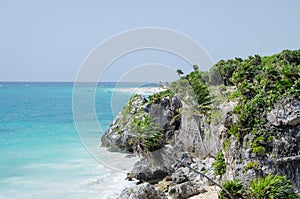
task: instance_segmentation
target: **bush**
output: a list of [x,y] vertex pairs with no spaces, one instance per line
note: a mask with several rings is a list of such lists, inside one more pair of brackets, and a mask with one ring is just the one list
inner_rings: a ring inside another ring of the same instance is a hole
[[168,96],[173,97],[174,95],[173,91],[171,89],[167,89],[167,90],[156,93],[150,96],[149,97],[149,104],[151,104],[159,102],[164,98]]
[[212,166],[215,170],[215,174],[217,175],[221,175],[225,174],[226,170],[226,167],[224,155],[222,151],[220,150],[217,156],[215,161],[212,165]]
[[[228,191],[234,199],[299,199],[299,195],[293,191],[293,187],[294,187],[293,183],[284,176],[275,175],[273,176],[270,174],[263,178],[256,178],[250,182],[250,187],[248,187],[242,182],[237,179],[230,181],[226,181],[222,183],[222,187]],[[220,193],[219,198],[224,199],[231,199],[223,189]]]
[[293,190],[293,183],[284,176],[281,176],[277,175],[273,176],[269,174],[264,178],[258,178],[251,181],[250,186],[251,198],[256,199],[298,199],[299,197]]
[[146,115],[141,118],[137,118],[133,117],[130,122],[130,131],[134,133],[134,137],[130,138],[129,143],[132,147],[135,153],[140,154],[145,154],[161,148],[163,144],[163,138],[162,129],[153,121],[151,119],[149,115]]
[[[224,181],[226,182],[222,183],[222,187],[228,191],[234,199],[240,199],[247,198],[247,189],[244,183],[237,179],[236,179],[232,181]],[[220,199],[230,199],[229,195],[223,190],[222,190],[220,194]]]

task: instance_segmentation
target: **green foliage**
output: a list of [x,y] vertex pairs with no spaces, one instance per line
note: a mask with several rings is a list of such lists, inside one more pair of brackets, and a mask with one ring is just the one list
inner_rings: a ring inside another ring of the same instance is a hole
[[193,95],[196,101],[198,106],[198,111],[199,109],[202,113],[206,113],[209,110],[211,109],[212,99],[211,99],[209,90],[207,86],[202,77],[202,73],[198,70],[196,70],[187,75],[185,78],[187,80],[193,91]]
[[236,90],[236,91],[230,93],[230,95],[228,97],[229,101],[231,99],[235,99],[240,97],[241,95],[242,94],[238,91],[240,90]]
[[134,133],[134,137],[130,138],[129,143],[132,147],[135,152],[139,154],[143,154],[148,153],[161,148],[163,143],[163,138],[162,129],[156,124],[151,119],[149,115],[145,115],[142,117],[133,117],[130,122],[130,130]]
[[251,161],[250,160],[244,168],[246,170],[253,169],[257,169],[259,165],[259,163],[257,162]]
[[215,65],[210,71],[211,79],[213,79],[217,72],[222,76],[224,85],[235,85],[238,89],[229,95],[229,99],[237,98],[239,101],[234,111],[238,116],[238,122],[230,129],[229,133],[236,136],[242,143],[244,136],[252,133],[254,145],[251,145],[251,151],[259,155],[263,155],[271,147],[267,147],[268,142],[272,141],[273,134],[265,129],[266,119],[266,115],[274,106],[277,101],[282,97],[289,95],[296,97],[298,97],[300,93],[300,50],[291,51],[287,50],[271,56],[260,57],[259,55],[250,56],[244,60],[240,59],[230,60],[226,61],[222,60]]
[[232,75],[233,73],[241,62],[242,62],[242,59],[240,58],[236,58],[234,59],[228,60],[226,61],[222,60],[220,61],[211,68],[210,73],[210,79],[209,83],[212,85],[224,84],[226,86],[230,86],[234,85],[232,81]]
[[193,64],[193,67],[194,71],[199,70],[199,68],[197,64]]
[[132,103],[141,97],[139,94],[136,94],[130,98],[128,103],[124,106],[122,110],[122,114],[125,115],[130,113],[134,107],[133,105],[132,107]]
[[238,138],[240,138],[240,135],[238,131],[238,126],[235,124],[233,124],[230,129],[229,134],[236,136]]
[[171,97],[175,96],[174,95],[173,91],[171,89],[167,89],[167,90],[156,93],[150,96],[149,97],[149,104],[157,103],[161,101],[164,98],[168,96]]
[[179,77],[184,74],[182,70],[181,69],[177,69],[176,71]]
[[[293,183],[284,176],[274,175],[274,176],[269,174],[263,178],[257,178],[251,181],[249,187],[242,182],[237,179],[230,181],[226,181],[222,183],[222,187],[228,191],[232,195],[234,199],[299,199],[299,195],[295,193],[293,189],[294,187]],[[231,199],[223,189],[220,193],[219,198],[224,199]]]
[[227,151],[229,149],[231,141],[229,137],[224,143],[224,150]]
[[[228,191],[232,196],[234,199],[238,199],[247,198],[247,189],[244,183],[237,179],[236,179],[232,181],[226,181],[222,183],[222,187]],[[222,190],[219,197],[221,199],[230,199],[229,195],[223,190]]]
[[222,151],[220,149],[219,153],[218,153],[215,161],[212,165],[212,166],[215,170],[215,174],[217,175],[221,175],[225,174],[226,170],[226,167],[224,155]]
[[251,147],[251,151],[256,154],[259,155],[263,155],[264,154],[266,150],[265,147],[261,146],[260,146],[255,142],[254,142]]
[[293,183],[284,176],[281,176],[277,175],[273,176],[269,174],[265,178],[261,178],[255,179],[254,180],[250,182],[250,186],[251,198],[256,199],[270,199],[274,198],[279,199],[298,199],[299,197],[293,190]]

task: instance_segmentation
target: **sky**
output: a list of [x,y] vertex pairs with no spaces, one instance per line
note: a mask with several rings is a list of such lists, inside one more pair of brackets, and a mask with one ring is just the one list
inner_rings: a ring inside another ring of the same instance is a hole
[[[60,1],[56,0],[0,0],[0,81],[75,81],[78,71],[91,52],[101,43],[109,38],[122,32],[138,28],[149,27],[156,27],[170,29],[186,35],[200,44],[215,64],[219,59],[227,59],[237,57],[245,58],[253,54],[268,55],[280,52],[285,49],[300,49],[300,28],[299,24],[300,16],[300,1],[296,0],[252,0],[246,1],[234,0],[222,1],[212,0],[208,1],[194,0],[185,1],[173,0],[154,0],[150,1],[136,0],[121,1],[71,0]],[[185,72],[193,69],[190,65],[179,57],[168,53],[155,50],[146,50],[142,52],[134,52],[124,56],[112,63],[106,73],[101,77],[103,81],[118,81],[123,78],[126,71],[133,71],[137,66],[146,65],[150,63],[157,63],[173,69],[182,67]],[[133,75],[133,80],[140,81],[154,75],[159,80],[163,78],[163,73],[150,74],[149,70],[142,70],[146,72],[139,75]],[[175,72],[166,79],[175,79]]]

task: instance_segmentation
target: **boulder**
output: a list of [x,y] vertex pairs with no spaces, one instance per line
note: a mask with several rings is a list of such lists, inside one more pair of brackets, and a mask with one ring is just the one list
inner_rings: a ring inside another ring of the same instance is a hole
[[199,183],[191,182],[186,182],[170,187],[168,192],[170,197],[173,199],[186,199],[193,196],[197,195],[203,192],[202,188],[201,190],[201,186]]
[[134,178],[142,182],[149,182],[153,184],[157,183],[167,176],[171,174],[173,171],[171,166],[166,160],[166,162],[158,160],[154,160],[156,159],[152,157],[143,157],[142,159],[135,163],[133,168],[129,174],[128,173],[128,178]]
[[167,199],[166,195],[158,190],[152,185],[148,183],[142,183],[142,184],[135,186],[131,188],[127,188],[122,191],[120,195],[117,199],[157,199]]

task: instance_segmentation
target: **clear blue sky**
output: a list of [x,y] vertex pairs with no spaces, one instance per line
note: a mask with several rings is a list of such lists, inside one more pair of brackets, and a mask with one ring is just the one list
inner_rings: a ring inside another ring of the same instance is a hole
[[[113,0],[107,1],[101,1],[67,0],[63,1],[55,0],[0,0],[0,81],[74,81],[77,72],[84,59],[95,46],[109,37],[123,31],[140,27],[160,27],[173,29],[183,33],[193,38],[205,48],[215,62],[221,59],[237,57],[246,57],[253,54],[267,55],[279,52],[284,49],[300,49],[300,28],[299,24],[300,18],[300,0],[290,0],[284,1],[280,0],[218,1],[206,1],[192,0],[188,1],[168,0],[163,1],[159,0],[147,1],[138,0],[118,1]],[[120,77],[112,72],[106,79],[114,81]],[[136,64],[143,64],[140,55],[130,60],[140,59],[132,62]],[[163,55],[153,55],[156,62],[162,61]],[[175,64],[173,59],[170,64]],[[151,61],[151,55],[147,61]]]

